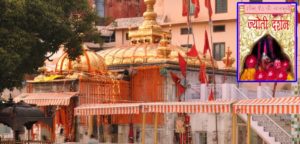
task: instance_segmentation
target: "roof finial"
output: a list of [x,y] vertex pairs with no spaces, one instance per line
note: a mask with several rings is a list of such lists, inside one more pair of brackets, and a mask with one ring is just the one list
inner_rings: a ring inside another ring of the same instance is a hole
[[144,0],[145,3],[147,8],[145,12],[143,14],[144,19],[143,23],[139,28],[140,30],[149,28],[160,29],[161,31],[161,28],[159,24],[158,24],[156,20],[157,16],[157,15],[154,11],[154,5],[156,1],[157,0]]
[[129,37],[131,38],[131,42],[138,41],[141,39],[145,39],[148,41],[152,43],[158,43],[160,40],[163,34],[165,34],[169,35],[169,32],[167,32],[163,31],[160,25],[156,22],[157,15],[154,11],[154,5],[156,1],[157,0],[144,0],[145,3],[147,8],[145,12],[143,14],[144,20],[141,26],[139,26],[138,30],[134,31],[129,31]]

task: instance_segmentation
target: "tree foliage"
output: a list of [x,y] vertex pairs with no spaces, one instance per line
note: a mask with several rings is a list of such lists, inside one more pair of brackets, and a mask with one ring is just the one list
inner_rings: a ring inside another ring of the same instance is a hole
[[83,41],[101,42],[101,40],[96,31],[93,24],[97,17],[93,10],[89,8],[87,0],[0,0],[0,92],[5,88],[11,88],[15,86],[20,86],[23,80],[24,74],[28,74],[36,72],[37,68],[43,65],[44,61],[47,59],[46,55],[48,52],[53,53],[57,51],[60,45],[64,45],[68,53],[70,58],[74,58],[81,54],[81,45]]

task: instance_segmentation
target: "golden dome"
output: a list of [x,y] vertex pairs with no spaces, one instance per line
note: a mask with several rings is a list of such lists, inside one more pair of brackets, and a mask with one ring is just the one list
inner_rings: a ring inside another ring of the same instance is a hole
[[[177,46],[171,45],[167,45],[166,50],[166,51],[170,51],[163,54],[162,54],[158,51],[162,48],[158,44],[148,43],[149,44],[146,43],[142,44],[138,44],[130,46],[124,46],[105,50],[98,52],[99,55],[105,59],[105,61],[106,65],[111,66],[125,65],[136,64],[146,64],[144,65],[151,64],[178,64],[178,53],[180,53],[187,61],[188,65],[191,66],[199,67],[200,62],[198,58],[194,58],[190,57],[186,58],[186,54],[187,50],[188,49]],[[200,61],[205,62],[207,67],[212,67],[210,59],[206,58],[205,58],[201,55],[199,56],[203,59]],[[215,61],[215,67],[217,67],[217,63]]]
[[82,71],[92,73],[90,72],[102,73],[106,73],[107,71],[107,69],[103,58],[98,55],[94,52],[89,50],[86,46],[83,46],[83,54],[74,60],[73,61],[68,58],[68,54],[66,53],[63,54],[59,59],[55,67],[55,72],[62,73],[67,73],[75,71]]
[[[184,57],[187,62],[189,66],[199,67],[200,63],[200,59],[189,57],[187,59],[186,53],[188,49],[177,46],[171,45],[169,41],[171,38],[171,33],[163,31],[161,27],[156,21],[157,14],[154,11],[154,5],[157,0],[143,0],[147,6],[147,10],[143,13],[144,20],[142,25],[136,30],[129,30],[129,37],[131,42],[131,46],[123,46],[105,50],[97,53],[104,58],[106,65],[111,66],[115,66],[135,64],[170,64],[178,64],[178,52]],[[200,55],[202,62],[205,62],[207,67],[212,67],[211,60]],[[214,60],[214,67],[217,68],[217,64]]]

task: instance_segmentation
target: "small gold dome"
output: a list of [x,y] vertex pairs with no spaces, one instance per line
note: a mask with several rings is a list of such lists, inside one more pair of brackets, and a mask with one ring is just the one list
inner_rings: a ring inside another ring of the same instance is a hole
[[98,55],[98,54],[94,52],[89,50],[86,46],[83,46],[83,54],[74,60],[73,61],[68,58],[68,54],[66,53],[63,54],[59,59],[57,63],[55,68],[55,72],[61,73],[80,72],[84,72],[95,73],[93,72],[100,73],[106,73],[107,71],[107,69],[103,58]]
[[[168,44],[166,48],[171,52],[163,58],[160,54],[159,56],[158,50],[160,50],[159,45],[160,44],[150,43],[138,43],[138,44],[127,46],[123,46],[105,50],[96,53],[100,54],[99,55],[105,59],[105,64],[108,66],[131,65],[129,64],[146,64],[144,65],[151,64],[178,64],[178,53],[180,53],[186,59],[189,66],[199,67],[200,63],[199,59],[197,58],[190,57],[186,58],[186,55],[187,49],[182,47],[169,44]],[[212,67],[211,62],[209,58],[204,58],[203,55],[200,55],[202,63],[203,62],[205,62],[207,67]],[[217,69],[217,64],[215,61],[214,65]]]

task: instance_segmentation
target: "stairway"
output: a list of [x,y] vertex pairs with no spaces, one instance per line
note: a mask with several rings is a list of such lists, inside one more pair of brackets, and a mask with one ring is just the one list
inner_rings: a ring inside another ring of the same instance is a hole
[[[252,130],[256,132],[266,143],[271,144],[290,144],[292,140],[291,137],[291,116],[289,115],[252,115],[251,124],[251,126]],[[250,99],[255,98],[255,92],[250,92],[233,86],[234,90],[232,94],[234,94],[236,99]],[[264,98],[270,98],[271,96],[270,92],[265,88],[262,88],[261,94],[262,94]],[[245,122],[247,122],[247,116],[244,114],[239,114],[238,116]]]
[[[288,126],[289,120],[290,119],[284,119],[283,116],[279,115],[272,115],[271,117],[266,115],[252,115],[251,124],[251,128],[266,142],[270,144],[290,144],[291,142],[291,137],[290,133],[291,129],[290,128],[290,123]],[[245,115],[240,114],[239,116],[243,121],[247,122],[247,116]]]

